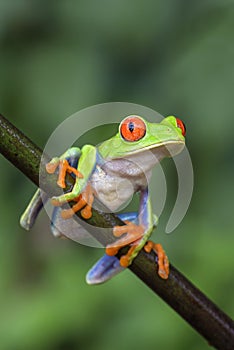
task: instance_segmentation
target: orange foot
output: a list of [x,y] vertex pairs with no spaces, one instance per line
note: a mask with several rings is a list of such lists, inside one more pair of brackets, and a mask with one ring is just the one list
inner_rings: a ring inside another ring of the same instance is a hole
[[169,274],[169,261],[167,256],[161,245],[162,244],[157,244],[151,241],[149,241],[145,244],[144,249],[147,253],[149,253],[153,250],[157,255],[158,259],[158,273],[161,278],[166,279],[168,278]]
[[135,250],[137,246],[134,245],[133,244],[125,255],[121,256],[120,260],[120,264],[121,266],[126,268],[127,267],[130,265],[133,259],[132,256],[134,254],[134,250]]
[[[61,213],[61,217],[65,219],[68,219],[72,217],[77,211],[81,210],[81,216],[85,219],[89,219],[92,215],[92,206],[94,199],[94,191],[89,183],[87,185],[84,191],[78,196],[74,199],[73,200],[77,203],[72,206],[71,208],[62,210]],[[56,205],[57,201],[56,203],[52,204]]]
[[123,235],[123,234],[127,234],[124,237],[111,244],[107,245],[106,250],[106,254],[112,256],[116,255],[121,248],[127,245],[132,244],[127,253],[120,258],[120,265],[123,267],[128,267],[131,263],[133,259],[134,250],[137,248],[137,242],[142,238],[144,234],[144,230],[143,226],[139,225],[137,225],[129,221],[125,221],[126,225],[120,226],[115,226],[113,230],[113,233],[115,237],[119,237]]
[[125,221],[126,225],[119,226],[115,226],[113,229],[113,234],[115,237],[119,237],[123,235],[123,234],[127,234],[126,235],[113,243],[107,245],[106,250],[106,254],[111,256],[116,255],[121,248],[134,242],[138,240],[142,237],[144,233],[144,229],[142,225],[137,225],[129,221]]
[[59,166],[59,174],[57,183],[59,187],[64,188],[66,187],[65,179],[66,177],[66,173],[73,173],[79,178],[83,178],[83,175],[75,168],[70,166],[67,160],[65,159],[61,160],[59,160],[55,162],[51,162],[47,164],[46,163],[46,168],[47,172],[51,174],[54,173],[58,166]]
[[[133,259],[132,255],[133,255],[135,248],[136,250],[137,245],[133,245],[129,248],[128,253],[120,257],[120,264],[121,266],[126,268],[127,267],[130,265]],[[120,248],[119,246],[117,247],[110,248],[107,246],[106,250],[106,254],[112,256],[117,254],[119,250],[122,246]]]

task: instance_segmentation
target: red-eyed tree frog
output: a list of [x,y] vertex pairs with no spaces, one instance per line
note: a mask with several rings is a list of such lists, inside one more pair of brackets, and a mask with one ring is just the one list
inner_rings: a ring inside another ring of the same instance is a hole
[[[57,184],[62,188],[66,187],[65,179],[67,171],[75,176],[75,182],[72,191],[56,197],[52,197],[51,202],[55,207],[52,222],[52,231],[55,236],[59,236],[59,227],[63,227],[61,232],[73,230],[68,223],[76,211],[81,211],[81,216],[85,219],[92,217],[92,204],[95,195],[112,211],[115,211],[136,192],[140,192],[139,208],[138,212],[119,214],[119,216],[127,225],[114,227],[113,232],[114,236],[120,238],[114,243],[106,246],[106,253],[87,274],[86,281],[90,284],[101,283],[109,279],[130,265],[140,250],[144,248],[146,252],[155,251],[158,257],[158,275],[167,280],[169,273],[169,263],[166,255],[161,245],[148,240],[157,221],[156,216],[152,213],[150,197],[148,191],[148,182],[153,167],[165,157],[171,157],[181,152],[185,144],[185,126],[181,120],[173,116],[166,117],[159,123],[151,123],[136,115],[131,115],[123,119],[119,126],[119,130],[117,134],[96,147],[91,145],[85,145],[82,149],[75,147],[68,149],[62,156],[53,158],[46,167],[48,173],[54,173],[58,167],[59,171]],[[21,225],[28,230],[34,222],[41,208],[40,195],[40,190],[38,190],[21,218]],[[121,248],[130,244],[128,252],[119,259],[115,256]],[[68,209],[60,208],[63,204],[70,201],[76,201],[75,205]],[[79,237],[79,230],[72,235]]]

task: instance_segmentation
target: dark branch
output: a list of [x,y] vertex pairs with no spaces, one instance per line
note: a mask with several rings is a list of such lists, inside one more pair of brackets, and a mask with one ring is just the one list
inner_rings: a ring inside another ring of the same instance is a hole
[[[137,276],[166,302],[213,346],[218,349],[223,350],[230,350],[234,349],[234,322],[222,311],[191,283],[174,267],[170,264],[170,274],[168,280],[162,280],[156,272],[155,259],[155,255],[146,253],[142,250],[129,268]],[[42,151],[29,139],[2,116],[0,114],[0,151],[8,160],[20,170],[38,186],[39,184],[39,176],[40,162],[46,163],[49,159],[41,159]],[[104,206],[100,207],[93,211],[93,215],[89,222],[93,227],[91,234],[105,245],[113,240],[111,226],[123,224],[118,218],[107,212]],[[40,184],[41,188],[50,195],[55,195],[59,192],[56,183],[56,175],[49,175],[44,171]],[[68,176],[67,181],[70,188],[73,184],[73,179]],[[99,230],[99,227],[107,227],[111,230]],[[124,253],[124,249],[120,251],[120,256]],[[103,237],[103,231],[107,232]]]

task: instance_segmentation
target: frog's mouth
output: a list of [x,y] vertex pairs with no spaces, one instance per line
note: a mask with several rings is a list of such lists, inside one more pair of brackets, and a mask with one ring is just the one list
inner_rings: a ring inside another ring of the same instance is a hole
[[153,167],[159,163],[163,158],[168,157],[172,157],[181,152],[185,145],[184,141],[180,141],[170,141],[155,145],[150,145],[144,148],[141,148],[125,154],[122,156],[120,152],[114,159],[110,159],[105,162],[104,167],[106,169],[110,172],[117,173],[118,176],[129,177],[129,178],[138,176],[139,177],[146,174],[151,171]]
[[159,160],[165,157],[173,157],[181,152],[185,146],[185,142],[180,140],[178,141],[170,141],[162,143],[154,144],[148,146],[143,148],[137,149],[128,153],[123,154],[123,158],[131,158],[131,156],[142,155],[147,152],[152,152]]

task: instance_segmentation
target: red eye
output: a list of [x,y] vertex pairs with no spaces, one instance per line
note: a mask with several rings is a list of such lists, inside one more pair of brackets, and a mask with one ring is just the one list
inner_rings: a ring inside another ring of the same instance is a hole
[[120,126],[120,133],[124,140],[129,141],[137,141],[143,138],[146,132],[146,126],[143,120],[140,118],[136,116],[129,116],[123,120]]
[[186,128],[184,123],[178,118],[176,118],[177,123],[177,127],[179,127],[182,131],[182,135],[185,136],[186,132]]

